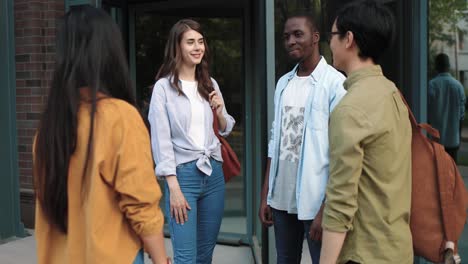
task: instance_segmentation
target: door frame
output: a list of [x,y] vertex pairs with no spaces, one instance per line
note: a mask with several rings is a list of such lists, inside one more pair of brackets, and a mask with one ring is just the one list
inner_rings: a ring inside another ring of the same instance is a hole
[[4,85],[4,89],[0,89],[0,105],[1,109],[0,114],[3,126],[0,132],[0,139],[2,147],[0,150],[0,166],[4,176],[0,178],[0,216],[0,241],[14,236],[19,237],[23,237],[27,235],[21,222],[20,209],[19,177],[18,168],[17,136],[16,123],[16,75],[15,50],[14,17],[13,0],[0,1],[0,38],[6,41],[0,41],[0,57],[6,58],[6,63],[0,64],[0,79]]

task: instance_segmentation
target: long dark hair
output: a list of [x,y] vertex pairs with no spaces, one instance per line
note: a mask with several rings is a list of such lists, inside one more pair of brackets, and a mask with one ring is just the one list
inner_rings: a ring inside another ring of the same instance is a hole
[[[41,118],[36,138],[34,150],[34,184],[37,197],[47,219],[64,233],[67,233],[68,211],[68,173],[70,159],[75,150],[77,141],[78,111],[81,100],[80,90],[85,89],[89,92],[89,102],[91,106],[90,121],[86,159],[83,172],[83,183],[87,182],[86,174],[93,147],[93,135],[95,114],[98,102],[98,93],[103,94],[107,97],[119,98],[126,101],[136,107],[136,100],[129,76],[127,63],[125,58],[121,34],[117,26],[105,11],[89,6],[77,6],[70,9],[59,23],[57,35],[56,64],[47,104]],[[82,193],[85,184],[81,186]]]
[[[204,36],[200,24],[194,20],[188,19],[183,19],[175,23],[171,29],[169,35],[168,40],[166,44],[163,64],[159,69],[155,79],[158,80],[164,77],[172,77],[172,84],[179,93],[183,93],[179,84],[179,69],[183,63],[180,45],[184,33],[190,30],[194,30]],[[198,92],[207,100],[210,92],[214,90],[212,81],[211,80],[209,72],[209,50],[206,38],[204,42],[205,48],[204,55],[200,64],[196,65],[195,76],[198,83]]]

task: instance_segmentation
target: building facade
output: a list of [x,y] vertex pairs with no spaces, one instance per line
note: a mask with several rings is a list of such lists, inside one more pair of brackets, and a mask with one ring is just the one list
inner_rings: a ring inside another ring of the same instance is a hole
[[[4,88],[0,90],[2,133],[0,192],[0,215],[5,216],[0,219],[0,239],[24,235],[23,225],[33,228],[34,206],[32,171],[32,141],[47,95],[54,64],[56,22],[73,5],[89,4],[102,8],[110,13],[121,28],[126,46],[131,73],[140,104],[144,106],[148,100],[156,71],[160,65],[168,32],[173,23],[182,17],[193,17],[204,26],[207,40],[213,55],[212,75],[219,83],[226,101],[227,108],[237,120],[236,128],[229,139],[241,159],[243,174],[227,184],[225,212],[219,242],[252,246],[257,263],[274,263],[274,249],[272,233],[262,226],[257,216],[260,200],[260,191],[266,162],[268,133],[273,116],[273,97],[276,80],[293,66],[287,61],[281,40],[282,28],[288,13],[297,9],[307,9],[321,17],[320,21],[323,33],[329,31],[337,8],[350,1],[342,0],[256,0],[223,1],[209,0],[48,0],[7,0],[1,2],[0,40],[0,79]],[[381,0],[394,11],[398,22],[398,35],[393,47],[385,57],[382,65],[385,73],[402,89],[418,119],[425,122],[426,114],[427,59],[427,22],[428,0]],[[321,41],[322,53],[330,63],[331,58],[327,43]]]

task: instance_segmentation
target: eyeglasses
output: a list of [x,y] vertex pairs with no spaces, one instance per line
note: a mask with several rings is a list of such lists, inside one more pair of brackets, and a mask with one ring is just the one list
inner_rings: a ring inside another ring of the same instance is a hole
[[326,34],[328,42],[330,42],[332,37],[334,36],[332,35],[342,35],[342,33],[337,31],[333,31],[331,32],[327,32]]

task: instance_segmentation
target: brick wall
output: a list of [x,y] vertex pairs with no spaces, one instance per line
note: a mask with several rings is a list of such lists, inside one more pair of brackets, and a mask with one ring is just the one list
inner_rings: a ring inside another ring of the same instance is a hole
[[23,191],[32,189],[32,140],[46,99],[48,88],[50,84],[54,61],[55,39],[56,20],[64,14],[64,0],[14,0],[16,60],[16,103],[17,117],[18,155],[20,182],[20,187]]

